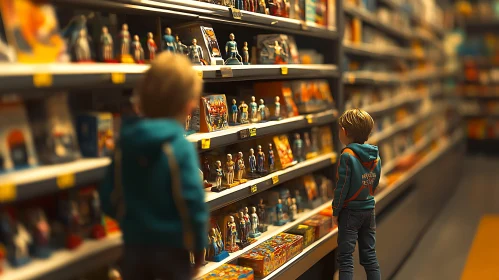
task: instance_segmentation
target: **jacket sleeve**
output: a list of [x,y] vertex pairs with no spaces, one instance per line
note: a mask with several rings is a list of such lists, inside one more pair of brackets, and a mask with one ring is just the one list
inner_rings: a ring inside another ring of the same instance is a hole
[[378,158],[378,162],[376,168],[375,167],[376,178],[373,187],[373,192],[374,192],[379,184],[380,179],[381,175],[381,158]]
[[113,161],[107,168],[105,176],[99,187],[99,193],[101,208],[104,213],[109,216],[113,218],[115,218],[113,209],[111,201],[111,194],[113,190],[114,186],[114,159]]
[[185,141],[184,145],[186,145],[184,155],[180,160],[182,187],[182,194],[187,206],[193,237],[193,245],[195,252],[193,253],[198,253],[205,249],[207,245],[207,228],[209,213],[205,201],[205,192],[203,186],[202,179],[199,173],[199,160],[193,144]]
[[351,173],[351,160],[350,155],[344,153],[340,155],[340,160],[338,164],[337,173],[336,175],[337,179],[336,185],[334,191],[334,197],[332,205],[333,209],[333,216],[338,216],[342,208],[345,199],[348,193],[350,187]]

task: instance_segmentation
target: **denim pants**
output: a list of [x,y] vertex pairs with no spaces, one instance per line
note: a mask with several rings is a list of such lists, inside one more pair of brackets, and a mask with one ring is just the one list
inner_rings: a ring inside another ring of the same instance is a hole
[[339,280],[349,280],[353,279],[354,262],[353,255],[357,240],[359,245],[359,252],[360,264],[364,267],[368,280],[381,280],[380,270],[376,254],[375,246],[376,240],[375,241],[376,228],[375,213],[374,209],[366,210],[358,210],[342,209],[339,215],[338,221],[339,225],[338,232],[338,246]]
[[151,246],[125,245],[124,250],[124,254],[121,266],[124,280],[188,280],[192,279],[192,271],[189,254],[187,250],[170,248],[166,248],[161,246]]

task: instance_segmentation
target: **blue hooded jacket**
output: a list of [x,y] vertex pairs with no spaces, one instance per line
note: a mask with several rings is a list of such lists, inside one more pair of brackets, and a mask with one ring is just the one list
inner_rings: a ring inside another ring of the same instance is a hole
[[[122,230],[124,243],[138,245],[162,245],[173,248],[185,248],[196,253],[202,251],[207,246],[207,225],[209,213],[205,201],[205,193],[200,175],[198,155],[193,144],[187,141],[183,135],[183,128],[177,121],[168,119],[151,119],[129,118],[123,120],[120,135],[120,142],[116,149],[115,153],[120,153],[121,161],[115,156],[100,189],[101,206],[105,213],[118,219]],[[117,189],[122,189],[121,202],[123,209],[121,215],[117,213],[116,196]],[[121,188],[114,183],[119,180]]]

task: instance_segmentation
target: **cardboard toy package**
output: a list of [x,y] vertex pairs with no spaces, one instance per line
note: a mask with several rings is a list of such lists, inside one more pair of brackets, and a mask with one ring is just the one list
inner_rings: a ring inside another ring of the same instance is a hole
[[318,240],[324,236],[328,233],[329,233],[332,228],[332,219],[329,217],[321,215],[316,215],[302,223],[305,225],[315,227],[315,239]]
[[295,235],[299,235],[303,237],[303,248],[307,247],[314,242],[315,242],[315,227],[310,226],[301,224],[294,227],[287,231],[287,233]]
[[291,82],[291,86],[295,103],[297,107],[300,114],[305,114],[312,113],[325,110],[331,107],[334,102],[332,97],[330,88],[328,82],[324,80],[318,80],[314,81],[295,81]]
[[238,260],[239,265],[252,268],[256,277],[265,277],[276,269],[281,265],[286,262],[286,250],[285,246],[281,245],[277,245],[271,242],[271,239],[266,241],[249,251],[240,256]]
[[200,280],[254,280],[254,272],[252,268],[245,267],[229,264],[224,264],[219,267],[201,277]]
[[113,117],[111,113],[87,113],[79,115],[76,122],[78,139],[82,155],[86,157],[100,157],[111,156],[114,149],[114,142]]
[[227,105],[226,96],[222,94],[215,94],[202,97],[200,107],[200,132],[211,132],[221,130],[228,128],[228,109]]
[[[269,105],[273,104],[275,97],[280,97],[281,112],[281,116],[285,118],[293,117],[298,115],[298,110],[295,103],[294,104],[293,95],[289,83],[280,81],[275,82],[267,82],[255,83],[253,89],[257,97],[265,100],[265,104]],[[275,107],[271,106],[272,115],[275,113]]]
[[277,162],[280,166],[280,168],[278,169],[284,169],[293,165],[297,163],[294,159],[287,135],[279,135],[281,136],[277,136],[273,137],[274,147],[277,152],[278,158],[278,162]]
[[272,238],[271,240],[277,244],[282,244],[287,247],[286,248],[286,261],[290,260],[291,259],[297,255],[303,250],[304,246],[304,240],[303,236],[286,233],[279,233],[279,234]]

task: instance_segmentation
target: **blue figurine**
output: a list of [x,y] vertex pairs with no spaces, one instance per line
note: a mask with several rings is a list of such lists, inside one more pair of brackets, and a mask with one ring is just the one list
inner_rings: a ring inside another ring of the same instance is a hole
[[275,163],[273,147],[271,143],[269,143],[268,161],[269,166],[269,170],[270,172],[274,171]]
[[166,33],[163,37],[164,51],[176,52],[175,46],[176,42],[175,38],[170,34],[172,33],[171,28],[167,27],[165,30],[165,34]]
[[227,57],[227,58],[225,62],[226,65],[242,65],[242,58],[239,54],[237,47],[237,43],[235,40],[235,36],[232,32],[229,36],[230,40],[226,43],[225,49]]
[[262,149],[261,145],[258,145],[257,162],[257,172],[260,173],[264,173],[265,171],[264,167],[265,161],[265,154],[262,150]]
[[249,105],[250,109],[250,121],[254,123],[254,122],[258,122],[257,114],[258,108],[258,104],[256,103],[256,99],[253,95],[251,98],[251,101]]
[[211,251],[210,258],[213,261],[218,262],[224,259],[229,256],[227,252],[227,251],[224,250],[224,244],[223,239],[218,229],[213,227],[209,236],[210,246]]
[[239,110],[235,99],[233,99],[231,108],[232,118],[231,117],[232,124],[237,124],[238,116],[238,114]]
[[287,221],[284,219],[284,215],[282,202],[281,199],[278,199],[278,203],[276,205],[276,216],[277,218],[275,224],[276,226],[280,226],[284,225]]
[[244,10],[244,6],[243,2],[244,4],[243,0],[235,0],[235,8],[240,10]]

